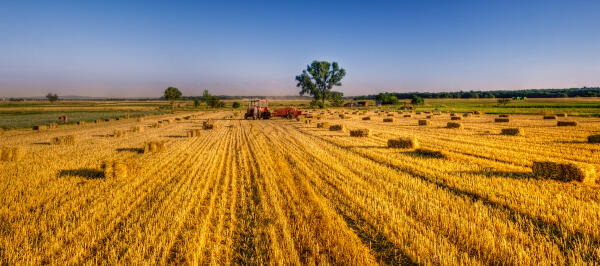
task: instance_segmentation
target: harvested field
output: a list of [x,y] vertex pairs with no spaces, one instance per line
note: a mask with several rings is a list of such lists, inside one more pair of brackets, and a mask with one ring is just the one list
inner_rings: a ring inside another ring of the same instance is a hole
[[[79,264],[119,264],[135,265],[158,264],[196,265],[215,264],[295,264],[372,265],[376,264],[491,265],[570,265],[593,264],[600,261],[600,204],[597,168],[600,164],[597,143],[588,143],[588,137],[596,135],[600,118],[571,116],[577,127],[558,127],[538,115],[512,115],[510,127],[522,129],[527,133],[519,138],[497,134],[508,125],[490,122],[497,116],[482,114],[460,121],[461,130],[444,129],[448,116],[433,118],[434,126],[418,127],[413,119],[398,119],[393,123],[381,123],[381,118],[371,120],[330,118],[317,122],[348,130],[369,129],[369,138],[359,138],[286,119],[258,120],[221,119],[233,112],[211,111],[176,115],[198,115],[192,119],[113,138],[109,136],[118,129],[128,131],[141,124],[134,119],[80,126],[69,124],[39,132],[28,129],[7,131],[0,139],[0,185],[5,193],[0,193],[0,260],[7,265],[38,264],[66,265]],[[78,140],[72,145],[47,145],[54,138],[73,134]],[[175,114],[146,118],[145,127],[159,120],[174,119]],[[213,130],[202,130],[201,122],[213,118]],[[162,151],[150,152],[152,143],[164,144]],[[398,144],[399,148],[388,148],[388,140],[402,140]],[[190,129],[201,130],[198,136],[185,138]]]

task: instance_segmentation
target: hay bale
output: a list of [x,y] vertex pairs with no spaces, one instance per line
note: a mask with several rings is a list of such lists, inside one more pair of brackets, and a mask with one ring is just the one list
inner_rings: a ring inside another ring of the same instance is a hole
[[414,114],[418,115],[421,115],[421,112],[417,112]]
[[113,137],[121,137],[125,136],[125,131],[121,130],[114,130],[113,135]]
[[362,117],[362,120],[371,120],[371,117],[369,116],[365,116],[367,117]]
[[560,113],[562,114],[556,114],[557,117],[565,117],[569,116],[565,113]]
[[581,163],[571,162],[534,161],[532,166],[533,174],[539,177],[544,178],[550,178],[559,180],[564,181],[574,181],[572,180],[588,183],[593,183],[596,179],[596,175],[594,167],[591,165]]
[[412,117],[412,115],[410,114],[404,114],[403,117],[408,118]]
[[108,122],[112,121],[110,120],[112,119],[106,119],[103,121]]
[[383,122],[393,122],[393,118],[385,118],[384,117]]
[[145,142],[144,149],[144,153],[151,153],[160,152],[165,150],[165,142],[163,141],[148,141],[150,142]]
[[464,127],[462,123],[454,122],[448,122],[446,127],[449,128],[463,129]]
[[502,129],[501,132],[502,135],[508,135],[519,136],[524,134],[524,133],[523,129],[519,128],[504,128],[506,129]]
[[201,131],[198,129],[191,129],[186,132],[186,136],[189,138],[194,137],[199,137],[201,135]]
[[57,128],[58,124],[56,123],[50,123],[48,126],[49,129],[53,129]]
[[502,118],[507,118],[510,116],[507,114],[500,114],[499,117]]
[[329,123],[327,122],[320,122],[322,123],[317,123],[317,128],[329,128]]
[[434,117],[432,115],[428,115],[427,114],[426,119],[431,119]]
[[184,120],[190,120],[191,118],[191,116],[186,116],[185,115]]
[[557,121],[557,126],[576,126],[579,124],[575,121]]
[[457,116],[453,116],[452,115],[451,120],[462,120],[462,117]]
[[422,156],[429,157],[437,158],[441,158],[445,159],[449,158],[449,157],[448,153],[445,152],[440,150],[436,150],[421,148],[419,148],[415,150],[416,153]]
[[13,161],[19,161],[23,158],[25,154],[25,150],[23,148],[17,147],[0,147],[0,161],[4,161],[8,162]]
[[473,114],[478,115],[484,114],[484,112],[480,111],[474,111]]
[[542,117],[544,118],[542,119],[549,120],[556,120],[557,118],[557,116],[555,115],[546,115]]
[[388,113],[387,115],[388,117],[392,117],[395,115],[392,113]]
[[144,127],[140,126],[134,126],[131,130],[132,132],[137,133],[142,132],[144,131]]
[[209,130],[214,129],[214,123],[212,119],[210,119],[206,121],[203,121],[203,126],[202,126],[204,130]]
[[340,124],[335,124],[337,125],[331,125],[329,128],[330,131],[343,131],[345,130],[345,126]]
[[470,117],[471,113],[466,113],[462,115],[464,116],[462,117]]
[[43,131],[47,129],[47,126],[45,125],[35,125],[37,126],[33,126],[33,130],[39,131]]
[[123,117],[126,119],[130,119],[130,114],[127,114]]
[[600,143],[600,134],[598,135],[592,135],[588,136],[588,142],[591,143]]
[[414,149],[419,147],[419,143],[418,142],[415,138],[411,137],[407,138],[389,139],[387,144],[389,148],[395,148],[410,149]]
[[303,122],[306,124],[311,124],[311,120],[309,119],[307,119]]
[[84,121],[77,121],[77,123],[75,124],[80,125],[84,125],[87,123]]
[[152,124],[151,127],[154,128],[159,128],[163,127],[163,124],[158,122],[156,122]]
[[71,145],[75,144],[76,140],[74,135],[65,135],[67,136],[62,136],[56,137],[51,140],[51,143],[55,145]]
[[116,160],[114,161],[110,160],[102,163],[101,167],[104,173],[104,177],[108,179],[117,178],[125,178],[133,176],[137,174],[141,168],[138,163],[132,160]]
[[138,117],[137,120],[137,122],[143,122],[144,120],[144,118],[142,117]]
[[97,124],[101,123],[103,121],[101,120],[95,120],[94,122]]
[[370,134],[370,129],[357,129],[355,130],[350,130],[350,136],[355,137],[368,137]]
[[424,126],[431,125],[431,121],[427,120],[418,120],[418,125],[420,126]]
[[498,123],[505,122],[510,122],[510,119],[508,118],[495,118],[494,122]]

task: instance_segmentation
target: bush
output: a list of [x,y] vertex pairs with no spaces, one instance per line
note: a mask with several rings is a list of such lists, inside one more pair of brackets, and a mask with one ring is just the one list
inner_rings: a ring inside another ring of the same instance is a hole
[[421,97],[417,95],[413,95],[411,101],[412,104],[415,105],[423,105],[424,103],[424,99]]
[[239,108],[241,106],[239,102],[233,102],[232,104],[232,108]]
[[325,104],[321,101],[315,99],[311,101],[310,106],[312,108],[321,108],[319,109],[325,108]]

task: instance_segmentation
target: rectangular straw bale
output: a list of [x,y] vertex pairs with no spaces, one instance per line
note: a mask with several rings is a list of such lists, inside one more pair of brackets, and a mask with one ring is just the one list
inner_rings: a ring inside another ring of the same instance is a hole
[[370,129],[357,129],[355,130],[350,130],[350,136],[355,137],[368,137],[370,134]]
[[484,112],[480,111],[474,111],[473,114],[478,115],[484,114]]
[[56,123],[50,123],[48,126],[49,129],[53,129],[57,128],[58,124]]
[[588,136],[588,142],[591,143],[600,143],[600,134],[596,135],[592,135]]
[[329,128],[329,123],[327,122],[320,122],[322,123],[317,123],[317,128]]
[[403,117],[408,118],[412,117],[412,115],[410,114],[404,114]]
[[143,122],[144,120],[144,118],[142,117],[138,117],[137,120],[137,122]]
[[51,143],[57,145],[71,145],[75,144],[76,140],[75,136],[73,135],[65,135],[67,136],[62,136],[56,137],[51,140]]
[[337,125],[331,125],[329,128],[330,131],[341,131],[345,130],[345,126],[340,124],[335,124]]
[[408,138],[389,139],[387,144],[389,148],[393,148],[412,149],[420,147],[418,142],[415,138],[411,137],[406,137]]
[[508,118],[495,118],[494,122],[498,123],[503,122],[510,122],[510,119]]
[[144,131],[144,127],[142,126],[134,126],[131,130],[132,132],[137,133],[142,132]]
[[441,158],[445,159],[449,158],[449,156],[447,152],[440,150],[435,150],[423,148],[419,148],[414,151],[417,153],[417,154],[428,157]]
[[383,122],[393,122],[393,118],[385,118],[384,117]]
[[37,126],[33,126],[33,130],[40,131],[46,130],[47,128],[47,126],[45,125],[35,125]]
[[145,142],[144,149],[144,153],[149,153],[160,152],[165,150],[165,142],[163,141],[148,141],[150,142]]
[[507,114],[500,114],[499,117],[503,118],[507,118],[510,116]]
[[546,115],[542,117],[544,118],[542,119],[549,120],[556,120],[557,118],[557,116],[555,115]]
[[524,132],[522,128],[504,128],[506,129],[502,129],[501,132],[502,135],[508,135],[519,136],[524,134]]
[[102,122],[102,120],[95,120],[94,123],[98,124]]
[[471,115],[471,113],[465,113],[464,112],[463,117],[470,117]]
[[19,161],[23,158],[25,154],[25,150],[23,148],[17,147],[0,147],[0,161],[8,161],[6,162],[13,161]]
[[162,123],[156,122],[152,124],[151,127],[154,128],[160,128],[164,125]]
[[201,135],[201,131],[198,129],[191,129],[186,132],[186,135],[188,138],[193,137],[199,137]]
[[417,112],[414,114],[418,115],[421,115],[421,112]]
[[557,121],[557,126],[576,126],[579,124],[575,121]]
[[395,115],[392,113],[388,113],[387,115],[388,117],[392,117]]
[[452,115],[451,120],[462,120],[462,117],[457,116],[453,116]]
[[126,119],[130,119],[130,114],[126,114],[124,118]]
[[85,125],[86,122],[84,121],[77,121],[77,125]]
[[596,175],[594,167],[591,165],[582,163],[574,162],[568,162],[538,161],[534,161],[532,169],[534,175],[543,178],[550,178],[559,180],[564,181],[574,181],[572,180],[588,183],[592,183],[596,181]]
[[114,130],[113,135],[113,137],[121,137],[125,136],[125,132],[122,130]]
[[362,120],[371,120],[371,117],[369,116],[364,116],[366,117],[362,117]]
[[557,117],[565,117],[569,116],[565,113],[559,113],[561,114],[556,114]]
[[426,118],[429,119],[433,118],[433,115],[427,115]]
[[203,129],[205,130],[209,130],[214,128],[214,123],[212,119],[208,119],[207,121],[203,121]]
[[102,163],[101,167],[104,173],[104,177],[108,179],[117,178],[125,178],[134,176],[141,170],[141,166],[137,162],[133,160],[108,160]]
[[464,127],[462,123],[454,122],[448,122],[447,124],[447,128],[450,128],[463,129]]
[[427,120],[419,120],[418,123],[418,125],[423,126],[431,125],[431,121]]

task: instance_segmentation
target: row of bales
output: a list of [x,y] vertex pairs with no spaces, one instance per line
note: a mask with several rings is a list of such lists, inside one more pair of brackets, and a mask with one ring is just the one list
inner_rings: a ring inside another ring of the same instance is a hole
[[[533,161],[532,170],[533,175],[539,178],[547,178],[565,181],[577,181],[585,183],[589,183],[600,182],[592,165],[577,162],[561,161]],[[413,137],[401,137],[387,140],[387,148],[413,150],[414,152],[423,156],[430,157],[447,159],[451,156],[445,151],[421,148],[418,141]],[[459,122],[464,117],[481,114],[480,111],[461,115],[451,114],[451,121],[445,127],[463,129],[463,125]],[[328,122],[317,123],[317,128],[323,128],[332,131],[346,131],[345,125],[341,124],[331,124]],[[369,137],[371,133],[371,129],[354,129],[349,131],[350,137]],[[518,136],[524,134],[523,128],[505,128],[501,130],[501,134],[506,135]],[[493,120],[497,123],[510,122],[510,115],[502,114]],[[600,143],[600,134],[588,136],[588,143]],[[578,124],[573,121],[557,121],[557,126],[575,126]],[[384,122],[393,122],[392,115],[386,113],[386,118],[382,118]],[[430,125],[430,121],[425,119],[419,119],[419,125]],[[554,117],[567,117],[566,113],[553,116]],[[371,120],[371,116],[365,116],[361,120]],[[405,117],[413,117],[408,114],[404,114]],[[544,115],[543,119],[551,119]],[[340,118],[345,119],[345,116],[340,115]],[[460,117],[458,119],[452,117]]]

